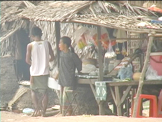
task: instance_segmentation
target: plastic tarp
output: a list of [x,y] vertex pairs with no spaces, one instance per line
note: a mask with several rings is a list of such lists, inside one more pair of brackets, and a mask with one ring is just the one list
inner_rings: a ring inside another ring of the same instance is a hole
[[157,12],[162,13],[162,9],[159,8],[154,5],[148,8],[149,10]]

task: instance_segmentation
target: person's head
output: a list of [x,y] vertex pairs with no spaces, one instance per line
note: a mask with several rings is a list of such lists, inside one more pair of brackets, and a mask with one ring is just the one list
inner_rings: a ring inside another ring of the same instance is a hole
[[34,41],[35,39],[36,38],[41,38],[42,34],[42,30],[38,27],[34,26],[31,31],[31,37]]
[[69,37],[65,36],[63,36],[62,38],[61,36],[59,47],[61,51],[66,50],[70,48],[72,53],[73,51],[74,53],[74,50],[71,45],[71,39]]

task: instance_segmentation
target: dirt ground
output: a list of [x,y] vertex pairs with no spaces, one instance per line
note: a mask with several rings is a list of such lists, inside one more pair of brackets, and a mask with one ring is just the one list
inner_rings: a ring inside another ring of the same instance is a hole
[[63,117],[59,115],[52,116],[48,117],[33,117],[23,114],[19,114],[11,112],[3,111],[1,111],[1,122],[50,122],[54,121],[55,122],[162,122],[162,118],[132,118],[117,116],[96,116],[90,115],[74,116],[67,116]]

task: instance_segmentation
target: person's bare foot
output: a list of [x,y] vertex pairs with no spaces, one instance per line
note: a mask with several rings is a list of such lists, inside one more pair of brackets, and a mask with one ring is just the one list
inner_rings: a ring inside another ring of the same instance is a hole
[[39,110],[35,110],[31,116],[34,117],[41,116],[41,111]]
[[41,114],[42,117],[46,117],[46,115],[44,111],[42,111]]

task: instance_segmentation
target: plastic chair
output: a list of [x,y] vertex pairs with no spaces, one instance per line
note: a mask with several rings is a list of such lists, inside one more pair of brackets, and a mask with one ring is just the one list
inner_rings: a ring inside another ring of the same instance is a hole
[[158,97],[158,117],[162,117],[162,88]]
[[[145,118],[145,116],[143,116],[139,113],[141,113],[141,109],[142,101],[143,99],[147,99],[150,100],[149,115],[149,117],[158,117],[158,113],[157,110],[158,112],[157,107],[157,97],[154,95],[141,94],[139,97],[139,99],[138,104],[136,117],[141,118]],[[133,113],[133,109],[134,103],[132,103],[131,113]]]

